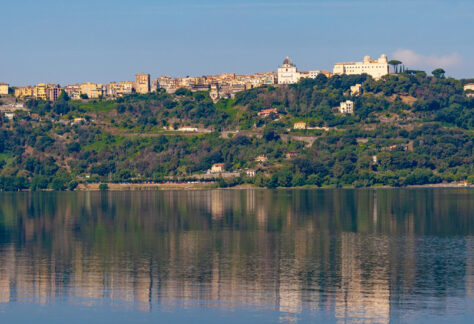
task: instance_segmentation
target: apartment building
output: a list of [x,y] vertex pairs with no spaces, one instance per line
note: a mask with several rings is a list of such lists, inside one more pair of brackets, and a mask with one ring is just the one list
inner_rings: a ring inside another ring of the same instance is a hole
[[150,74],[142,73],[138,74],[136,74],[136,83],[135,81],[136,92],[141,94],[145,94],[150,92]]
[[46,95],[48,100],[52,101],[56,101],[59,97],[61,94],[63,90],[60,86],[59,84],[48,84],[46,88]]
[[362,62],[350,62],[336,63],[333,69],[333,73],[341,75],[344,74],[352,75],[363,74],[367,74],[371,76],[375,79],[378,79],[385,75],[389,74],[390,71],[387,57],[384,53],[378,59],[372,60],[369,56],[365,56]]
[[34,93],[35,93],[34,87],[30,86],[23,86],[25,87],[20,87],[16,88],[14,93],[15,97],[20,98],[30,97],[34,97]]
[[34,89],[34,96],[36,99],[47,100],[47,85],[44,83],[39,83]]
[[81,95],[85,95],[90,99],[96,99],[102,96],[103,94],[103,88],[102,84],[100,84],[89,82],[85,82],[87,83],[82,83],[80,86],[80,91]]
[[81,91],[81,86],[76,84],[72,84],[74,85],[66,85],[68,86],[64,87],[64,90],[69,97],[70,98],[74,100],[76,100],[80,99]]
[[118,96],[122,96],[132,94],[134,91],[134,83],[131,81],[120,81],[118,86],[117,93]]

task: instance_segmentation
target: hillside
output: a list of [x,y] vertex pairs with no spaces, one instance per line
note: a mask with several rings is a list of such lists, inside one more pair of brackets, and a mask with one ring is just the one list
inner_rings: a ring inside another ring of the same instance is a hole
[[[286,187],[307,185],[324,186],[368,186],[383,185],[398,186],[459,181],[474,182],[473,144],[474,132],[474,99],[463,94],[463,85],[470,81],[431,77],[420,73],[390,75],[376,82],[367,76],[335,76],[329,79],[320,74],[316,79],[304,79],[296,85],[262,87],[238,93],[235,98],[213,103],[207,92],[195,92],[180,88],[175,94],[167,94],[162,90],[146,95],[132,95],[112,101],[71,101],[63,94],[57,102],[27,101],[28,111],[18,111],[12,121],[3,116],[0,122],[0,190],[53,188],[57,190],[74,189],[78,183],[163,181],[173,179],[217,179],[220,186],[229,186],[246,183],[270,187]],[[339,114],[336,107],[345,100],[354,101],[354,114]],[[205,174],[214,163],[225,163],[225,177]],[[361,94],[351,96],[350,87],[361,83]],[[307,129],[293,129],[294,122],[304,122]],[[260,112],[270,108],[275,109],[265,116]]]

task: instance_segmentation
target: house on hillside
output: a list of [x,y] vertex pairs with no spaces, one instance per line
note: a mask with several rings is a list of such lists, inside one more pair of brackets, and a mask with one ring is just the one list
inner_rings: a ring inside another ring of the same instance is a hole
[[346,100],[345,102],[341,102],[339,107],[338,108],[339,113],[344,114],[353,114],[354,112],[354,102],[350,100]]
[[259,112],[258,112],[257,116],[265,118],[268,117],[272,114],[278,115],[277,109],[275,108],[268,108],[270,109],[265,109]]
[[258,155],[255,159],[256,162],[263,163],[267,161],[269,159],[264,155]]
[[361,84],[357,84],[355,85],[350,87],[350,92],[351,96],[359,96],[361,93],[362,89],[362,85]]
[[245,171],[247,177],[255,177],[256,175],[256,170],[252,169],[248,169],[247,171],[246,169],[246,173]]
[[287,159],[291,159],[296,157],[298,156],[298,152],[294,151],[291,151],[287,153],[286,156]]
[[305,122],[295,122],[293,126],[293,129],[306,129],[307,125]]
[[225,172],[225,164],[223,163],[216,163],[214,164],[213,164],[210,170],[209,169],[210,173],[214,174],[218,174],[224,172]]

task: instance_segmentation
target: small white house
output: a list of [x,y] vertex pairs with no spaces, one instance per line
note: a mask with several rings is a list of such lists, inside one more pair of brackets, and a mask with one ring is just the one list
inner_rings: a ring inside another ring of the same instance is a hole
[[345,102],[341,102],[339,107],[338,110],[340,113],[345,114],[353,114],[354,112],[354,102],[350,100],[346,100]]

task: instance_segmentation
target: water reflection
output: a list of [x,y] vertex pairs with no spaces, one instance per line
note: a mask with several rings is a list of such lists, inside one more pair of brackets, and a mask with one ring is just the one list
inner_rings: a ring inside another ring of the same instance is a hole
[[466,303],[474,305],[474,243],[473,234],[474,192],[467,189],[435,190],[296,190],[286,191],[242,190],[81,193],[4,193],[0,195],[0,302],[7,303],[26,300],[42,303],[54,303],[57,299],[92,304],[107,302],[124,301],[143,311],[149,311],[158,306],[188,307],[197,304],[229,310],[245,305],[254,309],[271,309],[281,312],[281,321],[299,319],[300,314],[327,313],[333,319],[385,322],[419,312],[444,315],[463,313]]

